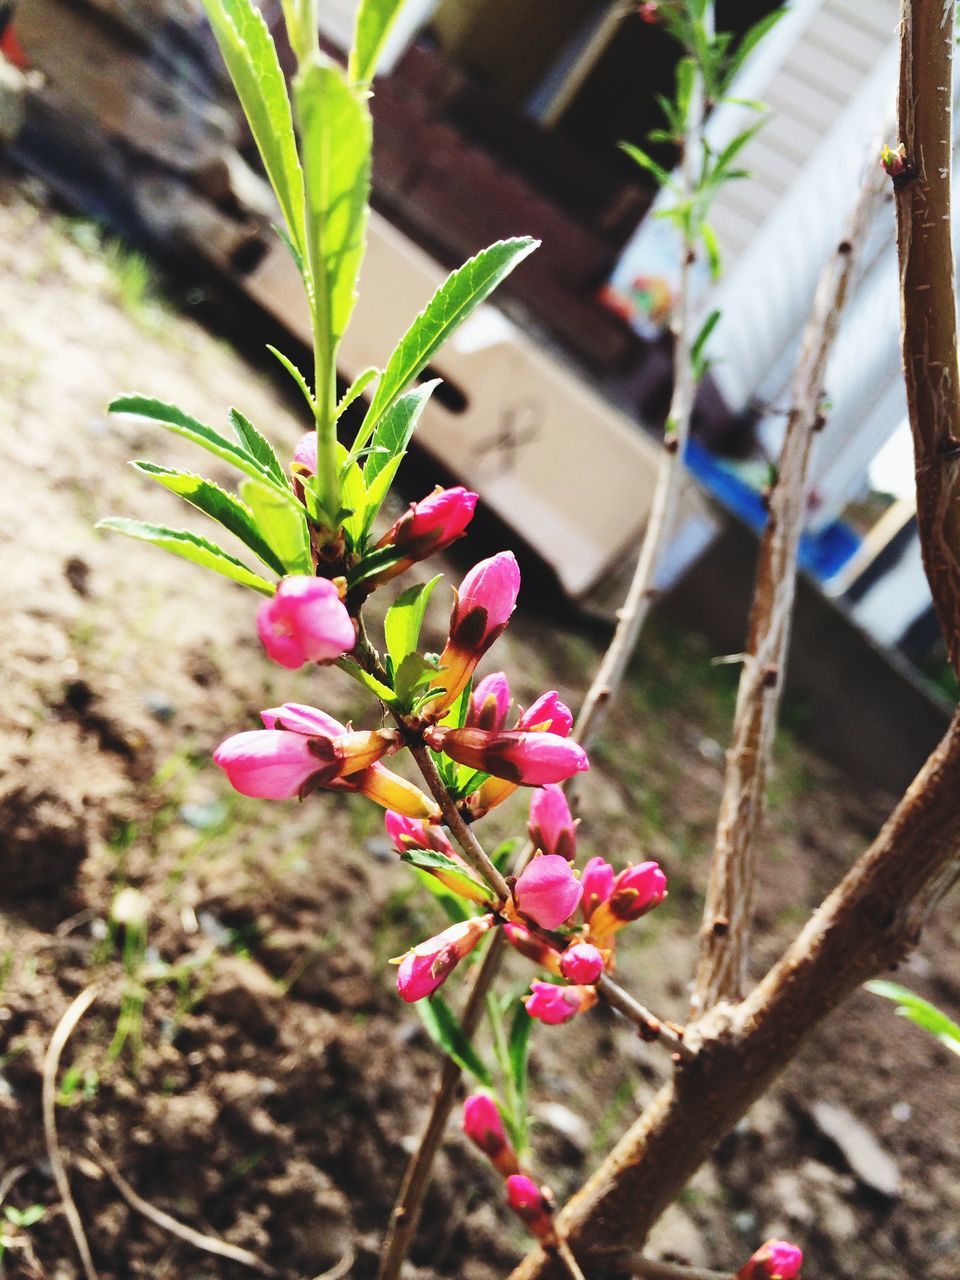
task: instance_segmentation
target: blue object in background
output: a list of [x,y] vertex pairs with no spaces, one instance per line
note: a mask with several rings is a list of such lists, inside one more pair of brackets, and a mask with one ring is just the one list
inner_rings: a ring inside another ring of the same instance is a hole
[[[760,494],[700,443],[692,438],[686,445],[684,460],[689,470],[716,499],[759,534],[767,521],[767,512]],[[816,534],[804,533],[801,538],[798,557],[800,566],[820,582],[826,582],[841,570],[860,548],[861,538],[845,522],[834,520]]]

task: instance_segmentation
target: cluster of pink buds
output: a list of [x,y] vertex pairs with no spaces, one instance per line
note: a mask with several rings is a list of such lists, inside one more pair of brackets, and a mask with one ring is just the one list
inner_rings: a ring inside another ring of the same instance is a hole
[[737,1274],[736,1280],[799,1280],[803,1257],[802,1251],[796,1245],[780,1240],[769,1240],[760,1247]]
[[521,1171],[516,1154],[505,1130],[497,1104],[488,1094],[480,1093],[468,1097],[464,1102],[462,1123],[465,1134],[489,1160],[504,1178],[507,1204],[538,1240],[547,1245],[557,1242],[553,1219],[553,1200],[548,1188],[539,1186],[528,1174]]

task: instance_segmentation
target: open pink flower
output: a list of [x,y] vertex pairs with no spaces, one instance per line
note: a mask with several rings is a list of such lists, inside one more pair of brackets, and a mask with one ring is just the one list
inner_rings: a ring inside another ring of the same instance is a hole
[[552,1198],[547,1188],[541,1188],[526,1174],[514,1174],[506,1179],[506,1196],[508,1205],[538,1239],[547,1244],[556,1241],[552,1213]]
[[547,1025],[559,1025],[569,1021],[579,1013],[591,1007],[597,1000],[596,993],[592,986],[561,986],[555,984],[535,981],[531,985],[531,994],[523,999],[529,1015]]
[[519,567],[512,552],[502,552],[474,566],[464,578],[457,593],[451,616],[447,641],[439,661],[439,670],[432,682],[433,687],[443,691],[422,713],[437,717],[455,701],[472,675],[479,661],[504,630],[515,608],[520,585]]
[[549,732],[567,738],[573,726],[573,717],[568,707],[560,700],[556,690],[542,694],[520,717],[516,727],[523,730]]
[[506,1177],[518,1172],[517,1156],[507,1135],[496,1103],[487,1093],[478,1093],[469,1096],[464,1100],[462,1120],[465,1134],[491,1161],[500,1173]]
[[528,830],[534,847],[547,854],[558,854],[572,862],[576,855],[576,826],[562,788],[557,784],[548,784],[532,793],[530,805]]
[[625,869],[616,876],[612,889],[607,899],[590,913],[590,933],[595,938],[603,938],[642,916],[660,904],[666,895],[667,879],[657,862],[649,861]]
[[442,984],[457,965],[478,943],[494,924],[493,915],[485,915],[460,922],[409,950],[398,962],[397,991],[405,1002],[414,1002],[429,996]]
[[614,886],[615,874],[612,866],[601,857],[594,857],[589,860],[584,868],[581,881],[583,886],[582,912],[585,921],[589,922],[595,909],[609,898]]
[[499,730],[504,727],[511,704],[511,693],[508,679],[503,672],[494,672],[479,681],[472,693],[465,726],[491,731]]
[[377,545],[381,548],[392,546],[401,559],[374,577],[372,581],[378,584],[385,582],[403,572],[412,565],[444,549],[461,536],[473,517],[478,495],[459,486],[448,489],[437,488],[427,497],[409,508],[384,535]]
[[336,587],[328,579],[299,575],[286,578],[280,583],[275,596],[261,605],[257,614],[257,627],[260,638],[270,658],[289,669],[296,669],[308,662],[328,662],[336,660],[354,647],[356,640],[354,623],[342,602]]
[[796,1246],[786,1241],[770,1240],[763,1244],[737,1274],[737,1280],[798,1280],[803,1259],[802,1251]]
[[569,981],[575,984],[591,985],[597,982],[603,971],[604,965],[603,955],[597,947],[589,943],[581,942],[568,947],[560,956],[560,969],[563,976]]
[[579,745],[552,733],[515,730],[488,731],[469,728],[454,729],[433,726],[425,732],[429,745],[457,762],[487,773],[516,785],[537,786],[563,781],[578,772],[590,769],[587,755]]
[[533,858],[516,881],[514,894],[519,911],[546,930],[556,929],[572,916],[580,902],[582,887],[568,861],[559,855],[546,854]]

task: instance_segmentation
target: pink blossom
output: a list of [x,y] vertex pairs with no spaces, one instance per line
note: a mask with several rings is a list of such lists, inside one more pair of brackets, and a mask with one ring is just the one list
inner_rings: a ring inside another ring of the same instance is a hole
[[604,966],[603,955],[597,947],[588,943],[577,943],[565,949],[560,958],[560,967],[562,975],[571,983],[590,985],[596,983],[603,971]]
[[516,728],[529,731],[537,730],[553,733],[562,737],[568,737],[573,725],[573,716],[569,709],[560,699],[555,690],[542,694],[519,719]]
[[[305,795],[309,790],[330,785],[352,774],[368,770],[378,759],[399,749],[400,742],[394,730],[346,732],[333,736],[328,732],[291,731],[285,728],[270,728],[240,733],[225,740],[214,753],[213,760],[225,771],[232,786],[241,794],[258,798],[282,799]],[[274,713],[265,713],[269,720]]]
[[447,641],[440,658],[438,672],[431,684],[439,691],[436,699],[421,712],[436,717],[453,703],[466,685],[479,661],[507,626],[515,607],[520,585],[519,567],[512,552],[501,552],[475,566],[463,579],[452,610]]
[[575,912],[582,896],[582,887],[568,861],[559,855],[546,854],[534,857],[516,881],[514,892],[518,910],[544,929],[557,929]]
[[737,1274],[737,1280],[798,1280],[803,1259],[803,1254],[799,1247],[785,1241],[769,1240],[763,1244]]
[[562,789],[558,784],[549,784],[531,794],[528,828],[531,840],[536,848],[547,854],[558,854],[572,862],[576,855],[576,825]]
[[523,999],[529,1016],[549,1025],[559,1025],[570,1020],[579,1013],[592,1006],[597,1000],[596,994],[592,986],[562,986],[550,983],[536,981],[531,984],[531,994]]
[[400,958],[397,979],[397,991],[405,1002],[414,1002],[429,996],[442,984],[457,965],[477,944],[493,925],[493,915],[485,915],[454,924],[443,932],[417,945]]
[[288,669],[296,669],[308,662],[325,662],[334,661],[353,648],[356,640],[355,626],[333,583],[326,579],[301,575],[285,578],[279,585],[275,596],[261,605],[257,614],[257,627],[260,638],[270,658]]
[[507,1176],[517,1173],[517,1157],[507,1136],[497,1104],[488,1094],[478,1093],[466,1097],[463,1107],[463,1129],[467,1137],[487,1156],[502,1175]]
[[348,732],[347,727],[323,711],[305,704],[288,703],[278,707],[267,709],[261,712],[261,719],[266,729],[282,729],[308,736],[323,736],[336,738]]
[[594,911],[601,903],[606,902],[613,890],[615,875],[612,866],[601,857],[594,857],[589,860],[584,868],[582,878],[583,893],[582,906],[584,920],[589,922]]
[[474,727],[489,731],[499,730],[504,727],[511,703],[511,694],[508,680],[504,672],[496,672],[486,676],[476,685],[472,693],[466,721],[467,727]]
[[315,431],[308,431],[301,437],[294,451],[292,463],[292,469],[306,475],[312,475],[316,472],[317,452],[317,436]]
[[411,848],[430,849],[443,853],[452,858],[458,857],[451,843],[441,828],[433,824],[411,819],[389,809],[385,814],[385,828],[397,852],[404,853]]
[[578,772],[590,769],[587,755],[579,745],[552,733],[515,730],[489,731],[471,728],[454,729],[431,727],[426,734],[429,745],[460,763],[487,773],[517,785],[538,786],[563,781]]
[[401,559],[374,579],[378,583],[386,581],[402,572],[412,564],[444,549],[461,536],[473,517],[478,495],[459,486],[448,489],[437,488],[428,497],[412,505],[404,515],[400,517],[377,544],[380,548],[392,546]]
[[617,874],[609,898],[592,912],[589,921],[591,934],[596,938],[603,938],[642,916],[660,904],[666,895],[666,877],[656,862],[648,861],[626,869]]
[[514,1174],[506,1179],[506,1196],[508,1205],[526,1225],[533,1235],[545,1243],[549,1243],[555,1239],[552,1215],[552,1199],[547,1189],[539,1187],[532,1178],[524,1174]]

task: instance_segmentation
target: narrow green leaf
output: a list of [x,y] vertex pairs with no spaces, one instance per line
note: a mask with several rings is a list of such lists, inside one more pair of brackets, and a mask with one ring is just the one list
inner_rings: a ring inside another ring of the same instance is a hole
[[430,596],[443,575],[439,574],[426,583],[414,585],[401,593],[386,614],[384,628],[387,649],[397,668],[409,654],[416,651],[423,621]]
[[690,358],[695,369],[702,366],[702,360],[705,347],[720,318],[721,313],[718,309],[714,309],[705,320],[691,347]]
[[[428,689],[429,682],[436,674],[435,668],[417,653],[408,653],[395,667],[394,686],[399,702],[412,713],[415,705],[423,702],[428,694],[430,699],[437,696],[437,689]],[[416,696],[419,689],[421,696]]]
[[[346,410],[366,389],[373,380],[380,374],[380,370],[375,366],[369,366],[358,375],[344,393],[337,405],[337,418],[341,417]],[[356,440],[350,452],[356,457],[357,450],[363,447]]]
[[233,407],[228,413],[239,443],[259,463],[274,476],[279,483],[286,484],[287,480],[283,467],[272,445],[246,417]]
[[513,1096],[515,1101],[514,1113],[515,1140],[519,1150],[524,1151],[528,1145],[527,1099],[529,1046],[533,1020],[529,1015],[524,1004],[518,999],[515,1004],[508,1037],[508,1055]]
[[351,589],[357,586],[398,563],[403,557],[391,545],[371,552],[362,558],[351,570],[348,576],[348,582]]
[[490,890],[480,881],[474,877],[459,863],[441,852],[427,849],[410,848],[400,855],[401,861],[426,871],[434,875],[454,893],[470,901],[490,905]]
[[[144,417],[173,432],[190,440],[254,479],[261,480],[280,489],[279,484],[271,473],[242,447],[174,406],[146,396],[134,394],[117,397],[109,404],[109,411]],[[286,495],[291,503],[296,502],[292,491],[287,490]]]
[[259,10],[248,0],[202,0],[204,7],[273,188],[282,209],[293,244],[302,250],[303,234],[304,183],[298,156],[286,83],[269,30]]
[[939,1042],[956,1054],[960,1055],[960,1026],[930,1002],[898,984],[884,980],[875,980],[864,984],[867,990],[894,1002],[898,1005],[897,1014],[910,1020],[936,1037]]
[[405,455],[401,453],[391,458],[372,480],[366,486],[366,506],[361,539],[368,539],[375,520],[392,485],[394,478]]
[[464,1071],[472,1075],[486,1087],[491,1088],[493,1083],[491,1073],[477,1053],[453,1011],[440,994],[436,994],[429,999],[421,1000],[415,1004],[427,1032],[440,1049]]
[[304,511],[300,505],[291,503],[274,488],[249,478],[240,483],[241,494],[254,514],[258,528],[281,560],[287,573],[311,575],[314,571],[311,553],[309,532]]
[[275,585],[262,578],[214,543],[184,530],[178,530],[119,517],[111,517],[99,521],[96,527],[111,530],[151,543],[270,597],[275,594]]
[[496,242],[469,260],[449,276],[415,320],[390,357],[365,418],[364,428],[375,426],[385,412],[418,375],[450,335],[514,268],[538,246],[539,242],[527,237]]
[[356,15],[353,43],[349,56],[348,73],[353,82],[360,85],[367,85],[373,80],[379,59],[394,22],[403,4],[403,0],[361,0]]
[[707,255],[711,278],[715,281],[719,279],[722,271],[721,253],[715,232],[710,224],[704,222],[701,226],[701,235]]
[[287,356],[272,345],[267,344],[267,350],[274,356],[293,379],[300,390],[310,408],[312,416],[315,410],[313,395],[302,373]]
[[671,176],[669,172],[655,161],[646,151],[636,145],[626,142],[620,142],[620,148],[628,155],[643,169],[651,174],[660,186],[665,187],[671,185]]
[[352,659],[345,657],[338,660],[337,665],[355,680],[362,684],[377,696],[382,702],[391,707],[398,706],[394,691],[387,685],[365,671]]
[[337,442],[337,453],[340,470],[341,501],[343,509],[352,513],[343,520],[343,527],[352,547],[358,546],[362,536],[365,520],[367,493],[362,470],[356,462],[351,461],[344,446]]
[[283,562],[260,532],[254,513],[241,499],[212,482],[194,474],[165,467],[146,461],[133,461],[131,465],[215,520],[241,540],[266,564],[276,573],[283,575],[287,570]]
[[440,383],[441,379],[433,379],[401,395],[383,414],[379,420],[372,442],[377,451],[369,455],[364,466],[364,480],[370,484],[392,459],[401,457],[405,452],[421,415],[433,392]]
[[423,888],[434,897],[447,916],[454,924],[470,918],[474,913],[469,904],[463,899],[455,895],[432,874],[413,866],[411,870]]
[[364,247],[370,175],[372,131],[369,107],[364,94],[348,84],[342,72],[334,63],[315,58],[302,65],[295,82],[295,93],[302,138],[306,197],[306,241],[317,333],[329,337],[332,355],[348,323],[355,303],[356,283]]
[[724,71],[722,85],[724,90],[730,86],[746,60],[760,42],[784,16],[787,11],[786,6],[782,6],[761,18],[744,34],[726,65]]

